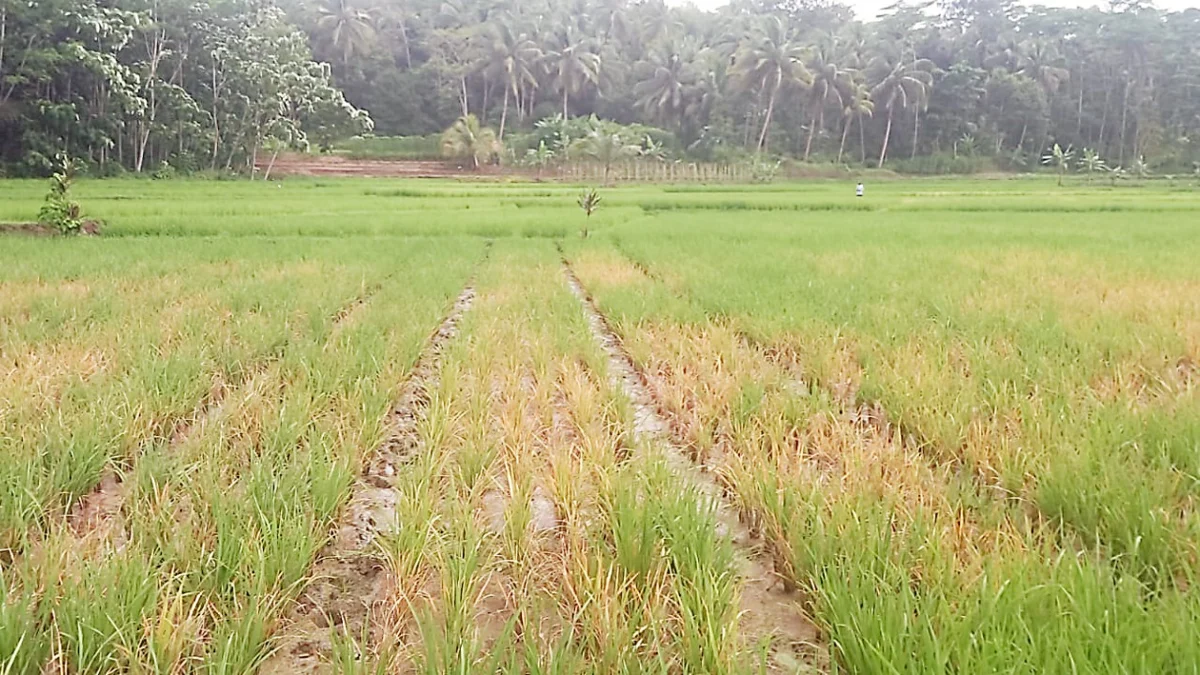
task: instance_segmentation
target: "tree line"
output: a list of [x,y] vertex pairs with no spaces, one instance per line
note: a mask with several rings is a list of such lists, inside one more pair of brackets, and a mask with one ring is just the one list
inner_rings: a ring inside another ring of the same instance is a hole
[[1105,10],[1025,7],[1003,0],[952,0],[897,4],[872,21],[856,20],[847,7],[828,0],[736,0],[713,12],[651,0],[143,0],[0,2],[0,124],[3,160],[35,166],[56,150],[141,171],[149,166],[234,167],[282,147],[322,144],[370,126],[380,135],[435,135],[472,116],[502,144],[530,146],[538,121],[586,117],[665,130],[654,138],[672,154],[717,161],[768,154],[863,165],[953,166],[984,157],[1003,168],[1032,169],[1052,145],[1102,157],[1113,167],[1141,162],[1172,171],[1192,171],[1200,150],[1200,9],[1168,14],[1138,0],[1119,0]]
[[307,35],[290,22],[278,6],[259,0],[36,0],[0,0],[0,167],[15,174],[46,174],[58,168],[57,157],[65,155],[96,172],[201,170],[233,171],[250,166],[260,157],[288,147],[303,147],[371,129],[370,116],[349,103],[335,84],[328,64],[314,61]]
[[1163,166],[1190,167],[1200,154],[1200,10],[1166,14],[1139,2],[1117,2],[1107,10],[1027,8],[1002,0],[954,0],[896,5],[877,20],[857,21],[846,6],[820,0],[737,0],[714,12],[666,5],[660,0],[289,0],[287,14],[307,31],[316,54],[330,62],[349,99],[372,111],[381,134],[434,134],[470,112],[497,131],[498,137],[556,113],[659,126],[675,134],[677,145],[699,159],[769,151],[800,157],[885,165],[890,158],[990,156],[1017,167],[1032,168],[1051,144],[1097,151],[1116,166],[1144,156]]

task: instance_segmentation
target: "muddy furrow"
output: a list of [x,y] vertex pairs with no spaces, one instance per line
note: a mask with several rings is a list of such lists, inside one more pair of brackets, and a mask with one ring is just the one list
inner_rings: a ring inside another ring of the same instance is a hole
[[381,636],[372,635],[372,617],[387,611],[393,580],[385,562],[372,545],[376,537],[395,529],[397,496],[393,486],[398,470],[422,446],[418,426],[429,407],[429,393],[439,385],[441,360],[449,342],[457,335],[462,317],[471,308],[476,296],[472,281],[461,291],[452,308],[428,340],[403,385],[397,401],[388,414],[385,440],[367,461],[353,486],[351,497],[326,546],[319,554],[310,574],[311,580],[294,603],[275,639],[276,649],[260,669],[259,673],[313,673],[327,665],[334,631],[371,643]]
[[563,269],[569,288],[580,302],[594,338],[608,356],[610,380],[628,397],[634,410],[634,435],[640,448],[649,445],[661,451],[669,467],[708,498],[718,520],[718,531],[729,537],[738,553],[741,579],[741,630],[747,645],[758,645],[769,640],[772,655],[768,666],[771,672],[795,672],[809,657],[817,640],[817,630],[800,607],[802,599],[796,592],[785,589],[782,578],[776,574],[769,560],[766,543],[753,535],[738,516],[737,511],[725,496],[715,477],[703,467],[689,460],[682,448],[684,444],[672,431],[643,374],[626,351],[620,339],[564,258]]
[[[86,541],[102,545],[106,543],[119,550],[128,542],[119,518],[129,493],[121,472],[113,467],[105,471],[96,487],[77,501],[67,516],[67,526],[76,546]],[[233,384],[226,383],[220,376],[216,377],[210,390],[190,413],[174,420],[167,438],[169,453],[185,442],[195,434],[223,416],[226,401],[231,392],[243,388],[251,388],[264,377],[270,365],[282,356],[287,346],[285,342],[255,359],[249,369]],[[331,331],[326,346],[332,343],[333,338],[383,286],[383,282],[367,286],[353,299],[341,307],[330,317]]]

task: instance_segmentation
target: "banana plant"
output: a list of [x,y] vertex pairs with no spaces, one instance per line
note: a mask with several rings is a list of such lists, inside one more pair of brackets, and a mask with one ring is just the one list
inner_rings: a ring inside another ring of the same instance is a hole
[[1139,179],[1140,180],[1145,180],[1151,176],[1151,172],[1149,166],[1145,160],[1144,156],[1139,156],[1135,161],[1133,165],[1133,170]]
[[1083,155],[1079,163],[1079,167],[1088,175],[1088,181],[1091,182],[1095,173],[1105,171],[1107,168],[1106,164],[1096,150],[1084,148]]
[[527,165],[535,167],[537,172],[536,177],[540,179],[544,170],[556,157],[556,153],[550,148],[546,144],[544,140],[538,142],[537,148],[531,148],[527,150],[524,161]]
[[1058,174],[1058,186],[1062,186],[1064,177],[1071,165],[1074,155],[1073,150],[1069,145],[1065,150],[1056,142],[1049,152],[1042,157],[1042,165],[1051,166],[1055,168]]

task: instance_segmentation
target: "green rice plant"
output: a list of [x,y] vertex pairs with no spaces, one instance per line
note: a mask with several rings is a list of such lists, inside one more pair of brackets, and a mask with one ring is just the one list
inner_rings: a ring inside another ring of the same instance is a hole
[[608,516],[615,561],[631,578],[635,583],[644,584],[657,572],[662,570],[664,562],[662,547],[657,528],[659,517],[657,505],[647,497],[635,483],[627,480],[615,480],[605,509]]
[[37,597],[32,591],[17,587],[9,569],[0,570],[0,653],[5,655],[0,661],[0,675],[22,675],[40,672],[42,665],[50,654],[51,645],[45,634],[39,631],[39,627],[49,621],[44,605],[39,604]]
[[437,609],[418,614],[418,621],[422,642],[422,652],[416,657],[418,672],[433,673],[470,673],[487,659],[475,635],[474,624],[475,609],[482,592],[482,580],[488,544],[485,534],[477,527],[471,514],[462,512],[463,506],[458,506],[460,512],[448,514],[444,531],[437,542],[440,577],[440,590]]
[[530,503],[533,497],[532,476],[530,471],[517,469],[506,474],[509,498],[504,511],[504,525],[499,537],[504,557],[513,566],[519,568],[529,559],[532,544],[531,531],[534,524],[532,509]]
[[143,626],[158,601],[156,580],[151,565],[135,554],[123,554],[105,565],[84,567],[79,578],[64,580],[59,601],[54,610],[54,622],[63,641],[61,659],[76,673],[102,673],[128,668],[131,655],[135,654],[143,637]]
[[216,617],[211,629],[211,641],[204,657],[203,672],[213,675],[248,675],[255,672],[269,654],[267,641],[273,617],[277,615],[283,596],[277,595],[262,595],[250,601],[238,601],[229,614]]
[[[388,434],[388,411],[427,339],[492,238],[492,257],[474,276],[480,298],[448,345],[416,426],[383,482],[396,498],[396,524],[381,523],[377,554],[398,582],[395,641],[374,644],[387,626],[340,638],[329,657],[353,673],[385,667],[387,649],[414,654],[425,669],[561,672],[751,672],[788,665],[738,619],[738,569],[709,500],[647,461],[654,447],[633,442],[634,409],[608,380],[607,360],[560,276],[555,237],[633,357],[693,459],[707,465],[756,533],[784,587],[796,586],[822,633],[810,666],[856,672],[1193,672],[1200,612],[1194,589],[1200,520],[1196,515],[1197,242],[1192,234],[1196,195],[1154,184],[1128,191],[1036,179],[873,182],[867,206],[839,181],[691,189],[627,185],[609,191],[586,241],[572,236],[568,208],[579,187],[324,179],[258,184],[77,182],[75,194],[109,225],[104,238],[4,241],[0,262],[0,671],[250,672],[288,641],[274,634],[336,523],[359,473]],[[39,208],[42,184],[0,181],[0,220],[29,221]],[[83,519],[101,475],[121,477],[113,507]],[[489,617],[471,609],[480,596],[500,607]]]
[[380,654],[369,654],[367,646],[370,642],[366,632],[369,627],[364,627],[364,634],[356,639],[344,626],[333,631],[331,637],[332,649],[329,660],[329,664],[333,671],[340,675],[386,675],[394,669],[398,654],[393,646],[385,646]]

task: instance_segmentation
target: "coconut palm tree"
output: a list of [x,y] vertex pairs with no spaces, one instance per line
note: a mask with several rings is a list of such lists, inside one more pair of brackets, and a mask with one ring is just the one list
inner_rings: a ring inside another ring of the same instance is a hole
[[411,23],[416,17],[415,10],[404,0],[395,0],[378,7],[379,14],[375,18],[376,30],[386,44],[398,42],[403,52],[405,68],[412,70],[412,46],[410,36]]
[[636,105],[653,119],[672,126],[678,126],[686,111],[690,89],[696,78],[692,64],[695,60],[695,53],[686,53],[686,47],[681,49],[667,43],[660,48],[652,50],[647,61],[638,65],[642,78],[635,86]]
[[374,19],[370,12],[355,7],[351,0],[326,0],[325,4],[318,8],[319,17],[316,25],[331,46],[340,53],[343,63],[348,63],[354,56],[364,54],[375,35]]
[[637,36],[642,46],[649,45],[674,33],[681,31],[682,25],[678,20],[673,9],[662,0],[647,0],[638,4],[634,20],[640,28]]
[[451,127],[444,132],[441,141],[442,155],[451,158],[469,158],[473,169],[478,169],[482,159],[486,160],[500,148],[495,132],[489,128],[481,126],[475,115],[471,114],[459,118]]
[[519,99],[525,86],[537,87],[537,80],[534,71],[542,54],[540,48],[524,34],[515,34],[506,22],[499,21],[491,25],[486,71],[488,76],[500,84],[503,89],[503,100],[498,139],[503,141],[508,113],[510,98],[515,97]]
[[628,40],[631,35],[632,31],[627,0],[600,0],[595,7],[595,18],[605,43],[615,40]]
[[543,61],[551,77],[552,87],[562,94],[562,113],[564,118],[569,117],[569,107],[570,97],[584,92],[589,86],[598,88],[600,80],[601,56],[593,51],[590,41],[585,38],[576,38],[569,27],[560,37],[558,48],[546,52]]
[[872,117],[874,110],[874,102],[871,98],[870,89],[864,83],[856,82],[852,93],[846,98],[843,113],[844,124],[837,162],[841,163],[848,133],[851,124],[857,119],[860,133],[860,141],[861,161],[865,164],[866,160],[865,153],[865,134],[862,117]]
[[778,95],[784,88],[806,86],[813,80],[804,63],[805,50],[785,22],[777,16],[771,16],[764,24],[758,35],[744,47],[736,58],[735,65],[739,74],[741,89],[745,91],[756,91],[767,96],[767,102],[764,120],[757,144],[757,152],[764,150]]
[[1039,83],[1045,92],[1048,100],[1071,75],[1070,71],[1062,66],[1062,60],[1057,51],[1052,44],[1043,40],[1034,40],[1023,45],[1023,54],[1018,71]]
[[812,81],[809,89],[808,104],[811,111],[811,119],[803,159],[808,160],[816,130],[824,127],[824,112],[827,104],[834,103],[841,110],[844,106],[846,98],[852,92],[854,71],[840,67],[835,53],[836,45],[832,40],[827,40],[818,45],[811,53],[807,67],[812,76]]
[[[716,68],[712,68],[699,73],[687,90],[685,97],[686,104],[681,121],[681,130],[686,141],[694,141],[700,134],[702,129],[708,125],[713,107],[722,100],[726,80],[726,71]],[[713,52],[701,52],[709,55]]]
[[932,84],[933,63],[926,59],[909,58],[903,57],[893,60],[885,56],[879,56],[872,62],[871,69],[876,83],[871,90],[871,98],[887,112],[886,128],[881,150],[878,166],[883,168],[886,158],[895,112],[919,105],[924,101]]

